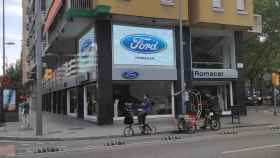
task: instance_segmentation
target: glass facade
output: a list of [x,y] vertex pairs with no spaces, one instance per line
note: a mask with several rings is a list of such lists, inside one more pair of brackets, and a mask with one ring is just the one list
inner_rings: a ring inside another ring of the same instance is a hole
[[89,85],[85,87],[86,91],[86,100],[85,107],[86,105],[85,113],[86,115],[84,116],[96,116],[97,110],[97,104],[96,89],[96,85]]
[[[193,88],[197,90],[203,94],[203,96],[206,94],[211,94],[209,95],[217,97],[217,101],[218,105],[219,106],[215,107],[222,111],[225,111],[230,110],[231,101],[230,97],[231,97],[230,87],[229,83],[225,83],[227,82],[215,85],[195,85]],[[202,103],[207,103],[209,98],[202,97]]]
[[231,69],[231,44],[227,36],[193,36],[192,39],[192,58],[193,68],[217,69]]
[[69,113],[73,113],[71,114],[77,113],[78,108],[77,104],[78,106],[77,101],[78,103],[78,93],[76,88],[73,88],[69,90],[69,99],[70,97],[69,104]]
[[141,107],[141,103],[143,102],[143,98],[144,94],[148,94],[153,103],[152,107],[152,111],[151,115],[160,115],[171,114],[172,112],[171,86],[171,82],[157,81],[129,81],[125,82],[115,83],[113,85],[113,96],[114,102],[119,99],[118,106],[118,115],[119,117],[123,116],[125,106],[132,109],[137,111],[137,109]]

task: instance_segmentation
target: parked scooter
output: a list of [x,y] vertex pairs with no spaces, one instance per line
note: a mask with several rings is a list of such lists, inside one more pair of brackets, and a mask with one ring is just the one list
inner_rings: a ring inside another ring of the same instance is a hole
[[213,129],[214,131],[219,130],[221,129],[220,114],[218,112],[211,110],[208,111],[207,109],[207,113],[205,117],[206,129],[208,125],[212,131]]

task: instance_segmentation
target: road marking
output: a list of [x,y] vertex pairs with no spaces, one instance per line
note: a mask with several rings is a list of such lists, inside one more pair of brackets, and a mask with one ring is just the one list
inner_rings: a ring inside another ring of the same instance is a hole
[[235,150],[227,151],[222,152],[222,154],[228,154],[240,152],[252,151],[256,150],[267,149],[271,148],[280,147],[280,144],[276,144],[274,145],[267,145],[254,147],[248,148],[239,149]]

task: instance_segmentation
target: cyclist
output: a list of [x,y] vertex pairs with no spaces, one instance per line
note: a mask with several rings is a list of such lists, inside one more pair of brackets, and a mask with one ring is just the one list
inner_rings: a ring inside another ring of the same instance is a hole
[[[142,106],[139,110],[138,117],[138,122],[139,124],[146,125],[146,116],[150,113],[152,112],[152,103],[150,97],[149,99],[149,95],[145,94],[144,95],[144,100],[142,104]],[[144,128],[146,127],[144,126],[143,126]],[[146,129],[142,130],[145,131],[145,130]]]

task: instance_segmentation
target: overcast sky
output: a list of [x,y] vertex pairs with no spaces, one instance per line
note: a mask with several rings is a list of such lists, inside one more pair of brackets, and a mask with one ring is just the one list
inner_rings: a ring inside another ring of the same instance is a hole
[[[5,0],[5,4],[6,24],[6,41],[9,42],[14,42],[17,44],[12,46],[6,45],[6,55],[8,59],[8,63],[11,64],[11,63],[15,63],[17,59],[20,59],[21,48],[22,30],[22,8],[21,4],[22,0]],[[0,48],[1,55],[0,53],[1,58],[0,63],[1,66],[0,73],[2,73],[2,39],[3,35],[2,30],[2,15],[3,17],[2,10],[2,0],[1,0],[0,17],[1,22],[0,23],[1,24],[0,29],[0,35],[1,41]]]

